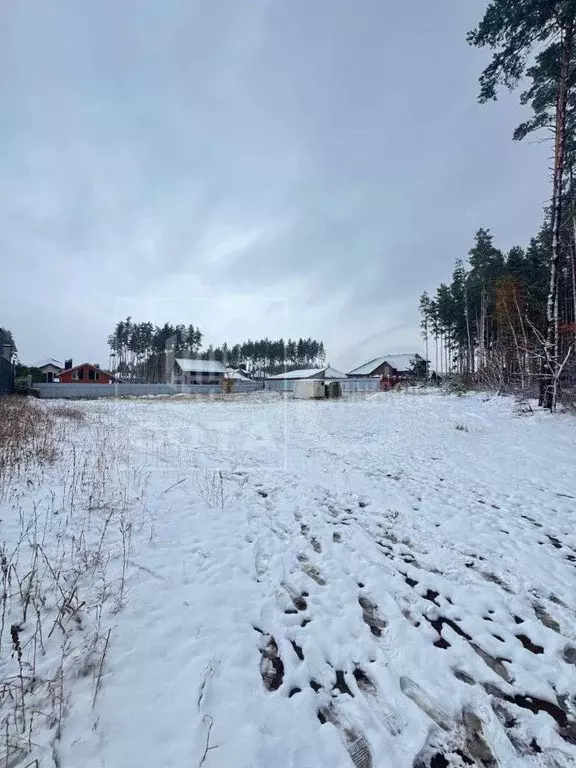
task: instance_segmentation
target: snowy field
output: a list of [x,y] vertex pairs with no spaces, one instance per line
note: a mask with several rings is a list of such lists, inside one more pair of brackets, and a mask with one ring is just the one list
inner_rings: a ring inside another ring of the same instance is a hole
[[[279,396],[254,395],[214,401],[191,399],[38,404],[55,415],[60,432],[55,463],[22,468],[3,480],[0,510],[5,591],[1,667],[4,692],[1,702],[9,766],[77,768],[442,768],[446,766],[546,766],[564,768],[576,765],[576,424],[572,417],[520,412],[512,399],[390,393],[322,402],[285,401]],[[82,412],[86,418],[66,418],[66,408]]]

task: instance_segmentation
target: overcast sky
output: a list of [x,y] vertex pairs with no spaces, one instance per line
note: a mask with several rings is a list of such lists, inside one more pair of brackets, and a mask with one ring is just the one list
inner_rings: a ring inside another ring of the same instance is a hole
[[538,228],[546,195],[547,147],[509,140],[522,115],[515,95],[489,106],[477,106],[477,78],[488,56],[467,46],[464,35],[483,14],[482,0],[414,0],[410,3],[352,0],[20,0],[3,4],[0,13],[0,323],[13,331],[23,362],[48,357],[108,363],[107,337],[120,317],[200,325],[208,344],[278,335],[324,339],[330,363],[346,369],[381,354],[421,349],[417,305],[421,292],[450,277],[455,257],[466,257],[477,227],[490,226],[502,248],[525,243]]

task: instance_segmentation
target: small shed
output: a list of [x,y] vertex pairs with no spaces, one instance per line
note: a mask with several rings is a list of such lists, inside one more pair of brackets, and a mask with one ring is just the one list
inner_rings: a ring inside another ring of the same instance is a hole
[[191,359],[183,359],[179,358],[175,360],[175,379],[176,383],[185,384],[205,384],[222,385],[226,372],[224,365],[220,362],[215,360]]

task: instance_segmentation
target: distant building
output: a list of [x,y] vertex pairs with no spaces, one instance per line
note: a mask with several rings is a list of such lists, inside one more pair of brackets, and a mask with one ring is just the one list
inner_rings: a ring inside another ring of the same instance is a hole
[[47,358],[36,362],[31,367],[40,370],[42,374],[44,382],[53,382],[54,378],[59,376],[60,372],[64,369],[64,364],[57,360],[51,358]]
[[82,364],[62,370],[59,375],[59,380],[61,384],[103,384],[118,383],[120,380],[112,374],[102,369],[96,364],[86,363]]
[[175,379],[175,383],[184,384],[214,384],[221,385],[227,371],[221,362],[214,360],[190,359],[176,359],[174,369]]
[[416,352],[411,354],[401,354],[391,355],[375,358],[360,366],[348,372],[346,375],[351,378],[382,377],[388,378],[397,377],[406,377],[412,374],[413,370],[413,362],[418,356]]
[[313,379],[318,379],[322,380],[331,379],[342,379],[346,378],[346,374],[329,366],[319,369],[303,369],[286,372],[267,377],[270,380],[290,380]]
[[250,379],[242,369],[238,369],[227,367],[225,370],[225,378],[232,379],[236,381],[250,381]]

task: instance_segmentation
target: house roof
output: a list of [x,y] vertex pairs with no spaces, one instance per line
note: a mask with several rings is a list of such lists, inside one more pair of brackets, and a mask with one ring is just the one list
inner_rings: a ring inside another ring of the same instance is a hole
[[284,372],[274,375],[267,377],[271,380],[290,379],[301,379],[314,378],[323,372],[324,369],[301,369],[288,372]]
[[390,367],[398,371],[409,371],[412,367],[412,362],[418,353],[407,353],[405,354],[388,355],[376,358],[348,372],[347,376],[360,375],[369,375],[383,364],[388,363]]
[[183,372],[208,373],[225,373],[225,368],[221,362],[214,360],[190,359],[181,359],[179,358],[175,361]]
[[43,359],[32,364],[31,367],[40,369],[46,366],[50,365],[58,368],[63,369],[64,367],[63,363],[57,360],[50,358],[46,358],[48,359]]
[[318,369],[303,369],[280,373],[269,377],[271,380],[294,379],[317,379],[334,378],[345,378],[345,374],[329,366]]
[[105,374],[115,381],[119,381],[118,377],[111,373],[91,363],[85,362],[68,369],[62,370],[60,375],[69,373],[74,371],[78,369],[87,367],[97,371]]
[[330,366],[328,366],[324,371],[324,378],[338,379],[341,378],[343,379],[346,378],[346,374],[343,372]]
[[236,369],[229,367],[225,369],[225,374],[227,378],[235,380],[250,381],[250,379],[241,372],[240,369]]

